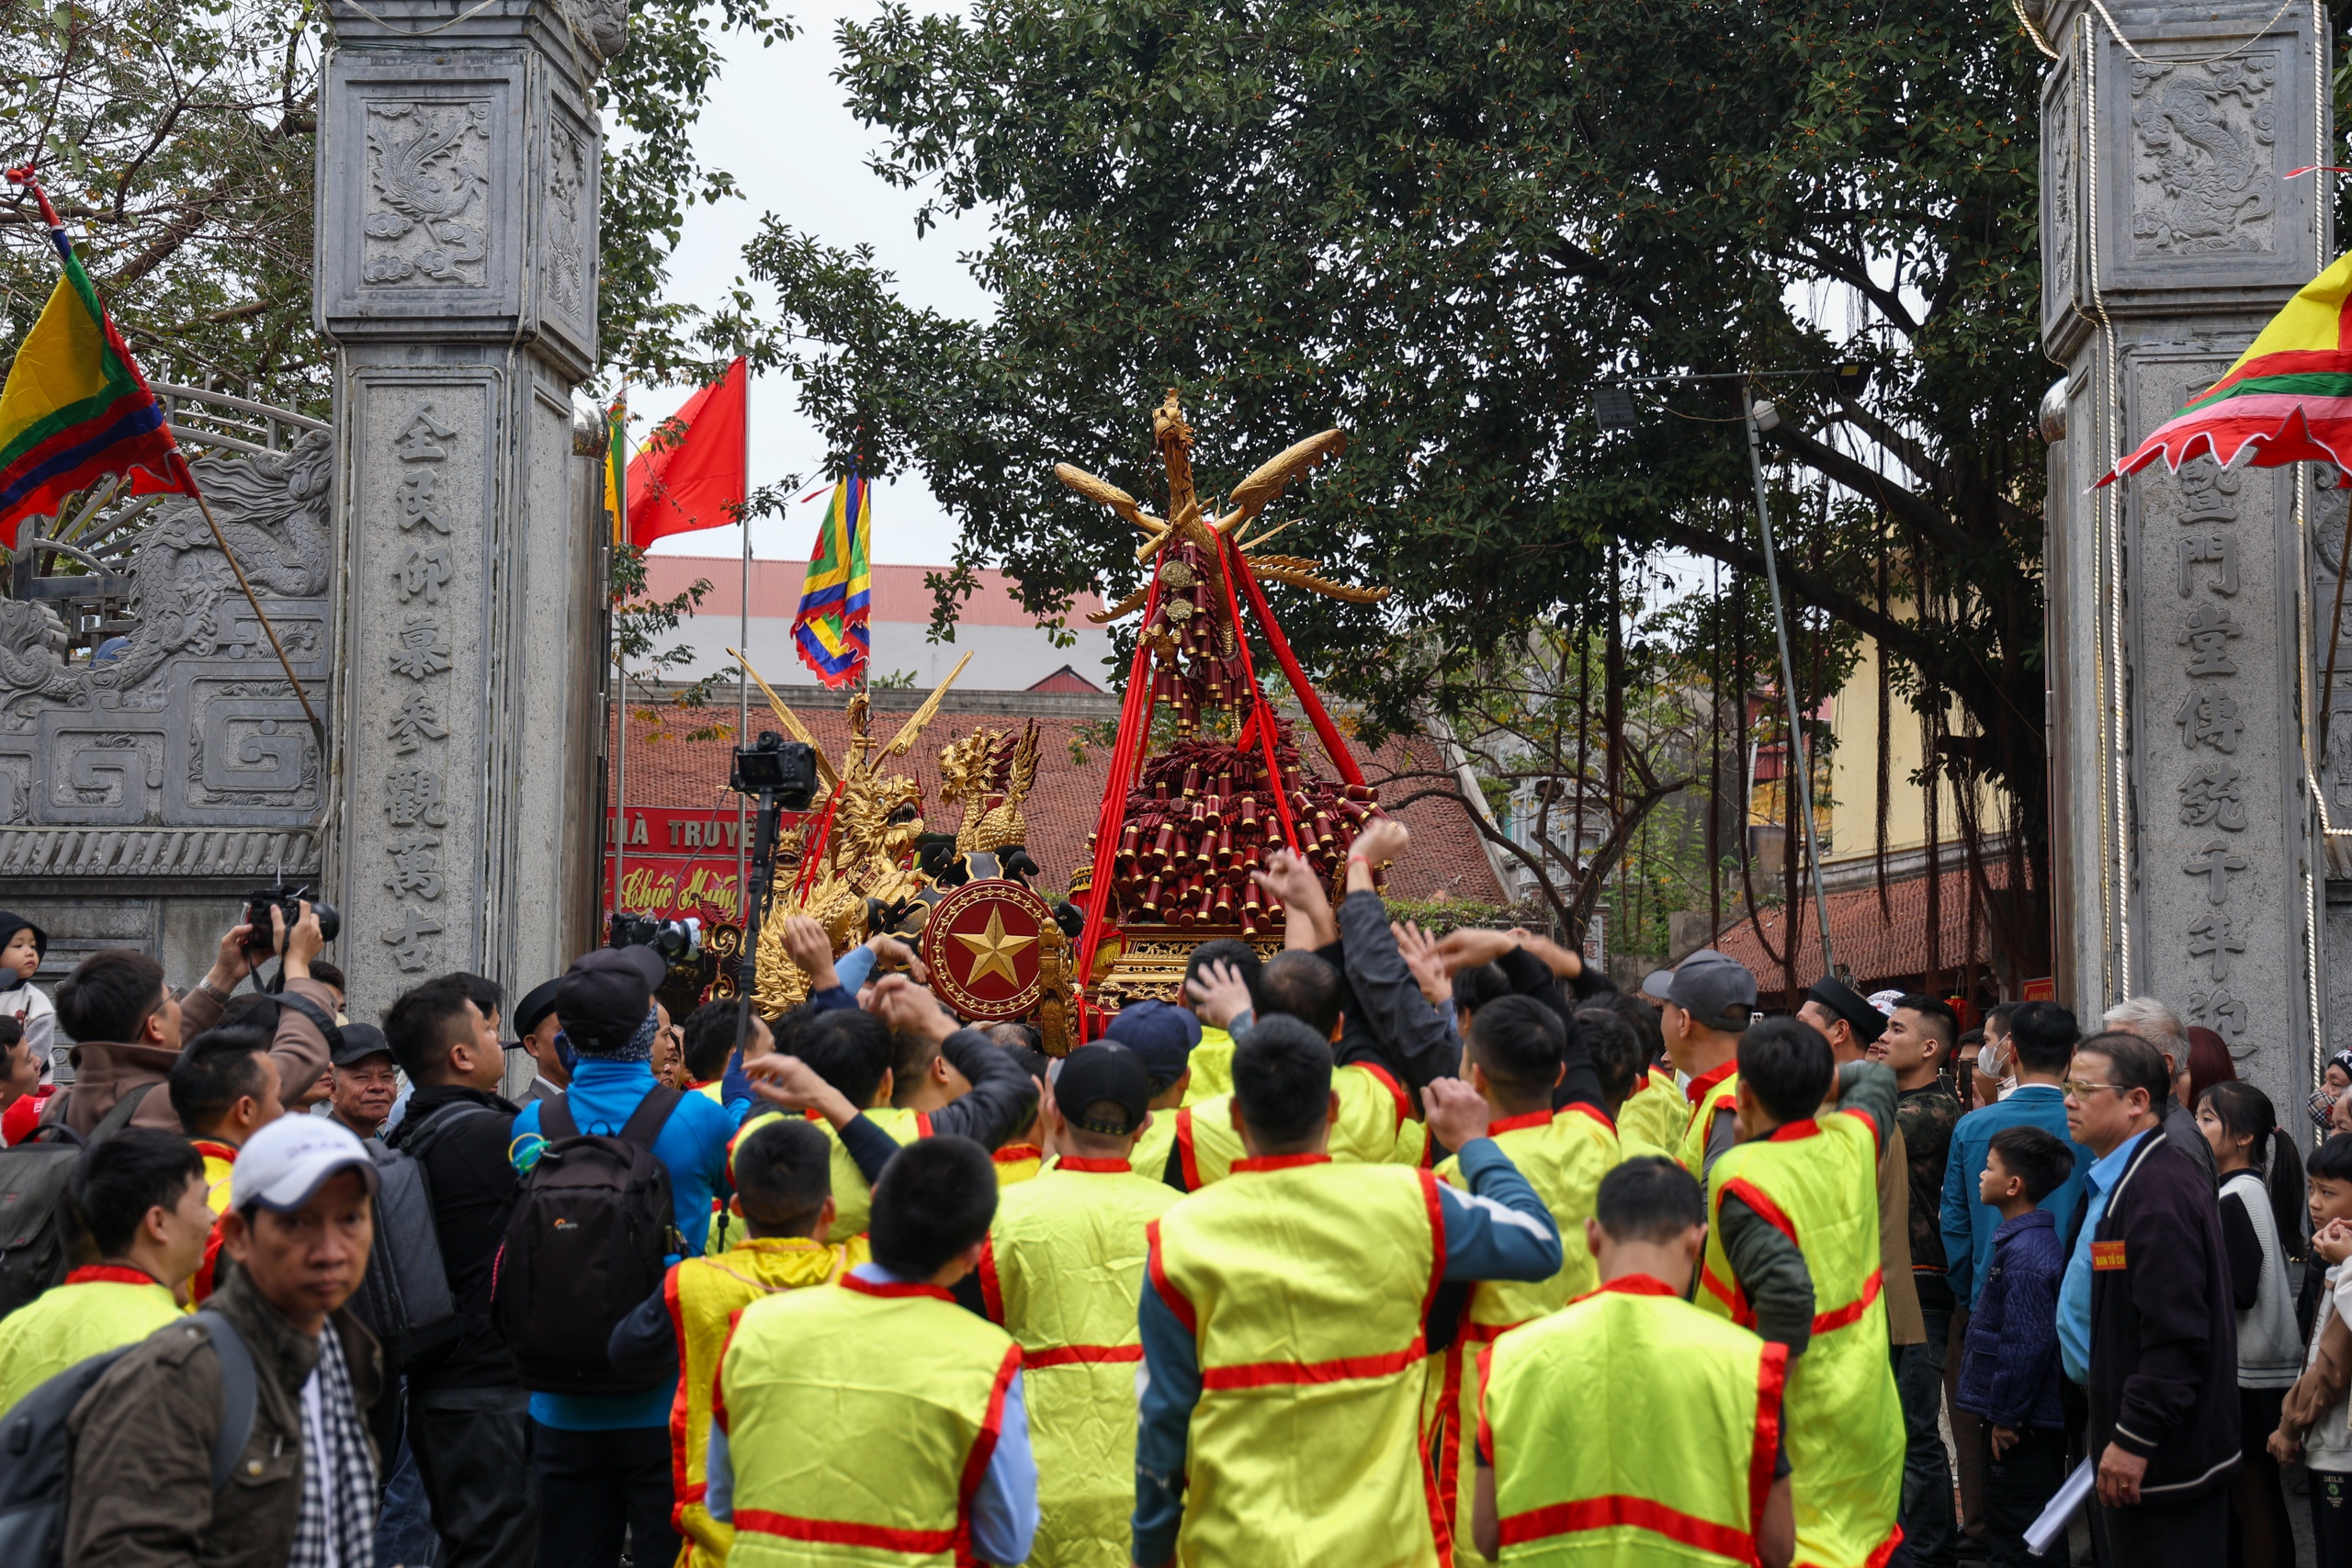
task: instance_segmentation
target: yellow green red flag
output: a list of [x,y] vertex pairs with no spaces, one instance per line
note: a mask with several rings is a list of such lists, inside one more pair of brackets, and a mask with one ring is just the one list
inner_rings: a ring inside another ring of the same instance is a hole
[[854,472],[838,481],[812,552],[792,631],[799,658],[826,686],[837,688],[858,677],[870,658],[870,483]]

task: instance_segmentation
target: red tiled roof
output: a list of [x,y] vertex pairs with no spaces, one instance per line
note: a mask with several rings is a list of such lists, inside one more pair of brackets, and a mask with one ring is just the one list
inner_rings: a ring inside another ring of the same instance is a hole
[[[1883,908],[1876,886],[1826,895],[1832,950],[1863,993],[1917,981],[1928,972],[1928,878],[1917,876],[1889,883]],[[1818,920],[1808,886],[1800,886],[1801,896],[1792,906],[1763,910],[1726,931],[1714,945],[1756,974],[1762,997],[1777,998],[1785,987],[1785,929],[1792,909],[1797,920],[1799,940],[1795,965],[1800,988],[1824,976]],[[1992,957],[1988,921],[1979,910],[1973,953],[1969,942],[1969,880],[1965,869],[1940,874],[1939,961],[1947,981],[1962,964],[1988,964]],[[1985,867],[1987,881],[1996,888],[2007,886],[2007,866],[1997,863]]]
[[1028,687],[1028,691],[1045,693],[1063,693],[1087,694],[1102,694],[1102,688],[1077,674],[1069,664],[1065,664],[1052,673]]
[[[1039,773],[1023,809],[1030,829],[1030,852],[1043,869],[1045,887],[1065,888],[1099,815],[1111,752],[1108,725],[1064,717],[1041,717]],[[628,797],[630,807],[709,807],[731,820],[738,798],[726,787],[733,749],[732,738],[689,741],[680,738],[705,723],[733,725],[735,710],[662,710],[663,739],[650,739],[655,727],[632,707],[628,754]],[[1498,904],[1503,898],[1479,840],[1458,803],[1425,797],[1395,813],[1414,834],[1405,857],[1390,874],[1387,890],[1395,897],[1419,901],[1447,898]],[[918,779],[933,809],[940,804],[937,756],[946,744],[978,728],[1016,729],[1025,718],[960,710],[937,716],[910,754],[897,761],[897,770]],[[1393,738],[1375,751],[1356,750],[1360,768],[1375,787],[1400,772],[1439,769],[1434,744],[1422,738]],[[831,757],[847,752],[847,725],[840,706],[796,705],[795,711]],[[906,716],[876,709],[868,728],[887,741]],[[1301,745],[1311,764],[1326,761],[1309,731]],[[955,807],[930,825],[940,831],[953,829]],[[1427,781],[1416,780],[1396,795],[1428,788]],[[754,730],[763,723],[763,709],[753,707]]]
[[[694,614],[734,619],[741,613],[742,572],[740,558],[655,554],[646,557],[648,593],[662,600],[673,597],[701,579],[711,585]],[[870,615],[874,622],[929,625],[935,598],[925,579],[949,570],[945,567],[876,564],[871,568]],[[1037,619],[1020,606],[1008,574],[998,569],[977,570],[975,592],[961,604],[956,622],[961,626],[1035,626]],[[789,560],[753,560],[751,571],[751,608],[753,617],[791,617],[797,613],[808,563]],[[1066,616],[1073,625],[1084,625],[1080,617],[1104,608],[1098,595],[1083,592],[1076,596]]]

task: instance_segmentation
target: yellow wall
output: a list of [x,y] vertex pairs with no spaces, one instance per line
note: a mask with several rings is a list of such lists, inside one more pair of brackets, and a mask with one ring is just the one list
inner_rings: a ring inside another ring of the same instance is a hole
[[[1866,639],[1851,677],[1835,696],[1831,721],[1837,742],[1831,756],[1830,844],[1823,857],[1827,863],[1870,859],[1875,852],[1877,752],[1879,726],[1879,649],[1874,639]],[[1923,761],[1923,739],[1921,718],[1899,687],[1887,693],[1890,706],[1887,825],[1888,852],[1922,849],[1926,842],[1926,792],[1912,782]],[[1949,782],[1942,784],[1939,814],[1939,841],[1948,845],[1958,842],[1962,828],[1954,790]],[[2001,830],[2005,822],[1994,794],[1979,790],[1979,821],[1988,833]],[[1950,725],[1956,733],[1965,730],[1957,703],[1951,705]]]

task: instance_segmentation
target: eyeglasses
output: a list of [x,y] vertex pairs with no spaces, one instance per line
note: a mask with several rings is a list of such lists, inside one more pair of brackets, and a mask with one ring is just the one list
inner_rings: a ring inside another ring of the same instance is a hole
[[2060,1085],[2065,1095],[2079,1099],[2087,1099],[2092,1092],[2102,1090],[2112,1090],[2119,1093],[2125,1092],[2125,1086],[2076,1080],[2063,1080]]

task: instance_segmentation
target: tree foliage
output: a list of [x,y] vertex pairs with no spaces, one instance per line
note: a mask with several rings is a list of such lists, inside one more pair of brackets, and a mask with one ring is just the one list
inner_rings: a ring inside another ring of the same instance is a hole
[[[1792,599],[1881,639],[1922,702],[1950,691],[1973,722],[1952,759],[2003,789],[2037,834],[2042,818],[2040,393],[2053,374],[2036,346],[2037,56],[2017,30],[1962,0],[1868,5],[1826,0],[1354,0],[1198,7],[1155,0],[984,0],[969,17],[919,17],[901,5],[842,33],[852,105],[888,133],[881,171],[951,209],[992,209],[995,232],[973,264],[1000,307],[986,325],[897,311],[851,254],[804,243],[752,247],[777,288],[778,331],[810,363],[809,402],[837,445],[904,457],[964,521],[968,556],[1001,560],[1046,611],[1091,583],[1121,592],[1136,576],[1126,529],[1050,480],[1057,457],[1151,495],[1146,411],[1170,384],[1185,389],[1208,488],[1227,483],[1303,432],[1337,423],[1352,434],[1349,457],[1283,503],[1303,520],[1284,546],[1398,590],[1380,609],[1288,604],[1285,626],[1335,685],[1384,724],[1464,703],[1482,658],[1592,604],[1606,551],[1685,550],[1761,573],[1735,384],[1669,379],[1645,387],[1636,432],[1602,433],[1589,412],[1596,382],[1754,370],[1781,414],[1767,452],[1788,533],[1780,540]],[[2041,926],[2031,887],[2011,898],[2013,941]],[[1863,365],[1866,391],[1804,372]]]

